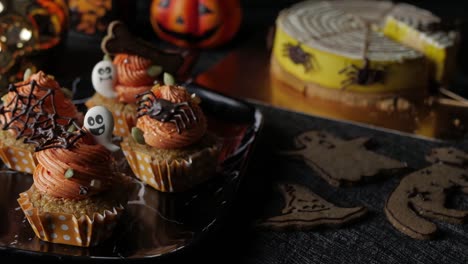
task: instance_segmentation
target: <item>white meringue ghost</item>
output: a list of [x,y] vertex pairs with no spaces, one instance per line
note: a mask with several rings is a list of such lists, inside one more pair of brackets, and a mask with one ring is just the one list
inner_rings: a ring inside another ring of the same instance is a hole
[[98,143],[106,147],[109,151],[114,152],[120,149],[117,145],[112,144],[112,133],[114,129],[114,120],[111,112],[106,108],[102,106],[95,106],[87,111],[84,120],[84,126],[88,132],[89,131],[96,141]]
[[91,77],[93,86],[96,92],[107,98],[115,98],[116,94],[114,90],[114,86],[116,81],[116,69],[111,60],[106,58],[99,62],[94,66]]

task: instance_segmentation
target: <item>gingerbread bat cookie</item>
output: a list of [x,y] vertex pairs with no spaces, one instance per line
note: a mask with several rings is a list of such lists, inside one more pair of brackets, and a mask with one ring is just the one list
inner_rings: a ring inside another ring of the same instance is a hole
[[105,53],[113,55],[120,53],[131,54],[150,59],[155,63],[161,66],[167,72],[174,74],[187,70],[193,63],[198,55],[196,52],[186,50],[184,51],[175,51],[163,50],[148,42],[136,37],[131,34],[125,24],[119,21],[114,21],[109,24],[107,34],[103,39],[101,43],[101,48]]

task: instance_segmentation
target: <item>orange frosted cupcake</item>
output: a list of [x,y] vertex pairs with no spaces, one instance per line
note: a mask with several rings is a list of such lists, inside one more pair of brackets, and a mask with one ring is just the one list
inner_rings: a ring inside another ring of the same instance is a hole
[[135,125],[136,111],[136,96],[151,89],[151,87],[162,70],[159,66],[155,66],[150,60],[135,55],[123,54],[117,54],[112,62],[105,59],[97,64],[93,70],[92,77],[93,83],[96,93],[86,104],[88,108],[98,105],[106,106],[114,115],[116,122],[114,133],[119,136],[127,136],[129,133],[129,129]]
[[[87,247],[95,245],[109,237],[112,231],[124,209],[127,199],[125,179],[114,172],[111,152],[104,145],[98,144],[100,135],[105,134],[106,129],[113,130],[112,126],[106,128],[102,131],[93,132],[89,130],[79,129],[71,133],[67,127],[59,124],[57,129],[50,129],[46,131],[38,131],[30,138],[38,144],[36,155],[38,162],[33,174],[34,182],[29,190],[20,194],[18,201],[37,237],[45,241],[56,243]],[[112,124],[105,120],[113,117],[110,113],[101,114],[102,123]],[[87,119],[94,118],[87,115]],[[97,139],[95,134],[99,134]]]
[[165,85],[161,86],[157,85],[147,92],[139,95],[138,117],[136,127],[132,128],[132,136],[124,139],[121,146],[133,172],[139,179],[160,191],[171,192],[184,191],[214,175],[220,148],[219,140],[213,135],[207,132],[207,121],[199,105],[199,98],[189,94],[184,87],[174,85],[173,78],[165,73]]
[[[51,76],[41,71],[26,77],[24,81],[9,85],[8,93],[2,97],[2,105],[0,109],[0,122],[2,126],[0,133],[0,157],[7,166],[12,169],[23,172],[32,173],[36,165],[36,161],[33,156],[34,150],[34,146],[25,142],[27,137],[32,131],[28,126],[35,122],[40,122],[49,119],[51,114],[57,114],[63,117],[75,118],[81,121],[82,117],[70,99],[64,93],[57,81]],[[40,116],[33,118],[32,113],[40,113]],[[65,119],[58,122],[67,123]]]

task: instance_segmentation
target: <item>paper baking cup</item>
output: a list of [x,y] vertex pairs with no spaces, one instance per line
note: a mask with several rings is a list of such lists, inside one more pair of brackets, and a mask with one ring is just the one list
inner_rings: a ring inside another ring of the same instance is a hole
[[114,120],[114,129],[113,134],[117,136],[125,137],[129,135],[132,127],[134,127],[136,122],[135,117],[136,113],[130,114],[120,110],[116,110],[115,105],[119,104],[119,103],[109,99],[103,99],[96,95],[86,102],[86,106],[89,108],[99,105],[101,105],[107,108],[112,112]]
[[33,206],[30,200],[29,194],[31,190],[19,194],[20,198],[17,200],[36,235],[41,240],[49,242],[84,247],[94,246],[98,244],[109,237],[117,223],[117,221],[124,209],[122,205],[116,207],[111,211],[107,210],[102,213],[95,213],[91,216],[84,215],[77,219],[73,214],[59,213],[41,212]]
[[119,111],[115,111],[114,113],[113,111],[114,123],[114,134],[118,136],[125,137],[130,135],[131,128],[133,127],[135,123],[135,119],[134,115],[130,114],[126,114],[123,112]]
[[0,157],[2,160],[9,168],[20,172],[31,173],[33,172],[37,164],[37,162],[34,156],[32,151],[20,148],[13,146],[8,146],[0,143]]
[[[166,192],[177,192],[184,191],[202,182],[215,175],[218,154],[220,150],[218,146],[209,147],[190,156],[187,160],[181,159],[169,161],[167,160],[159,160],[151,155],[135,150],[129,144],[125,139],[121,144],[122,150],[133,172],[137,178],[159,191]],[[206,164],[211,161],[215,164]]]

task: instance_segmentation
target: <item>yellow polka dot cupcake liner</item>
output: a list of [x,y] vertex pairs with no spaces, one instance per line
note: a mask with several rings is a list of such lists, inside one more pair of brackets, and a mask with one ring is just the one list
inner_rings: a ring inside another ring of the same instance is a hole
[[114,135],[125,137],[130,135],[131,128],[133,127],[135,123],[135,119],[134,115],[128,114],[126,114],[120,111],[115,111],[114,113],[113,111],[114,123]]
[[8,146],[4,144],[0,144],[0,157],[5,165],[9,168],[20,172],[31,173],[33,172],[37,164],[37,162],[34,156],[34,152],[26,149],[18,148],[14,146]]
[[123,104],[115,102],[114,99],[105,98],[98,94],[95,94],[91,99],[86,102],[86,106],[89,108],[99,105],[101,105],[109,109],[113,113],[114,123],[114,129],[113,134],[117,136],[125,137],[130,135],[131,128],[135,126],[136,120],[136,112],[130,111],[128,105],[126,106]]
[[41,212],[33,206],[30,200],[31,189],[20,194],[20,198],[17,200],[37,237],[44,241],[56,243],[84,247],[94,246],[105,240],[111,235],[113,230],[116,225],[119,218],[123,212],[124,206],[115,207],[112,211],[107,210],[102,213],[95,213],[91,216],[84,215],[78,218],[72,214],[62,213]]
[[166,192],[182,192],[206,180],[215,175],[217,159],[220,149],[217,145],[207,148],[192,155],[186,159],[168,160],[162,160],[152,155],[133,149],[128,142],[128,137],[121,143],[121,147],[130,167],[137,178],[159,191]]

